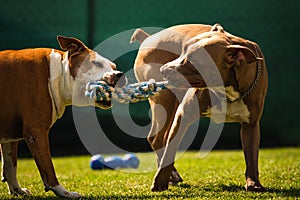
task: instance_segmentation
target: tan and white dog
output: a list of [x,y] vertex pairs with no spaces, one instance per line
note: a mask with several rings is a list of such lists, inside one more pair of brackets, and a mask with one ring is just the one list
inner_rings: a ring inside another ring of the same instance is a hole
[[[260,139],[260,120],[262,115],[264,103],[268,85],[268,76],[262,52],[257,44],[248,40],[229,34],[218,24],[214,26],[195,24],[174,26],[150,36],[140,29],[136,30],[131,40],[140,40],[141,44],[134,66],[136,78],[140,81],[145,81],[152,79],[159,81],[166,79],[171,81],[179,86],[183,84],[182,77],[193,87],[184,91],[183,98],[178,100],[174,90],[165,90],[158,96],[149,98],[152,114],[152,126],[148,138],[150,144],[157,154],[158,162],[158,169],[153,181],[152,191],[162,191],[168,189],[168,184],[181,182],[182,180],[174,166],[176,150],[182,138],[191,124],[201,117],[209,117],[217,123],[230,122],[237,122],[241,124],[241,138],[246,164],[246,191],[263,191],[264,189],[259,180],[258,161],[258,155]],[[222,86],[227,99],[218,105],[213,105],[209,90],[216,94],[219,87]],[[222,83],[216,83],[211,69],[214,64],[221,78]],[[212,113],[222,113],[222,109],[225,113],[223,120],[219,117],[213,118]],[[213,62],[203,60],[203,53],[207,53]],[[204,80],[202,72],[209,74],[209,79]],[[207,89],[206,81],[210,81],[211,88]],[[227,108],[226,113],[223,109],[224,104]]]
[[[68,191],[58,182],[51,159],[48,137],[49,130],[58,118],[62,116],[66,106],[73,104],[80,106],[85,106],[94,105],[94,103],[84,96],[85,86],[89,81],[103,80],[113,86],[122,76],[121,72],[116,70],[115,64],[85,46],[79,39],[57,36],[58,42],[63,51],[46,48],[40,48],[17,50],[8,50],[0,52],[0,101],[1,108],[0,117],[0,138],[2,158],[2,182],[6,182],[10,193],[16,195],[30,194],[29,190],[20,187],[16,177],[17,163],[17,145],[19,140],[25,139],[35,161],[44,184],[46,191],[51,190],[58,196],[74,198],[81,196],[77,193]],[[96,106],[102,108],[106,109],[111,107],[111,102],[95,102]]]

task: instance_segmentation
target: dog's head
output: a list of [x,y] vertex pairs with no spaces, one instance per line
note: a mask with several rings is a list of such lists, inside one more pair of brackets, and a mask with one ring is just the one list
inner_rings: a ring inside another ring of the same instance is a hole
[[[68,56],[67,60],[69,68],[70,78],[74,80],[76,85],[74,88],[77,88],[72,92],[74,92],[73,97],[76,96],[76,102],[73,103],[76,105],[85,106],[89,104],[88,101],[90,100],[84,96],[85,87],[88,82],[102,80],[108,83],[109,85],[114,86],[117,84],[121,86],[126,84],[126,79],[122,72],[118,71],[115,64],[106,58],[103,57],[96,52],[92,50],[85,46],[83,42],[75,38],[66,37],[62,36],[58,36],[57,38],[61,49],[68,52],[67,55]],[[111,107],[111,101],[104,101],[98,102],[97,100],[96,106],[103,109],[107,109]]]
[[234,67],[239,67],[244,64],[248,64],[260,60],[251,49],[247,47],[250,42],[232,35],[224,31],[224,30],[218,23],[212,27],[210,31],[200,34],[188,40],[184,43],[180,57],[168,63],[161,67],[161,72],[164,77],[176,85],[181,86],[203,87],[207,85],[212,86],[219,86],[224,84],[216,79],[217,75],[221,75],[222,80],[226,80],[230,70]]

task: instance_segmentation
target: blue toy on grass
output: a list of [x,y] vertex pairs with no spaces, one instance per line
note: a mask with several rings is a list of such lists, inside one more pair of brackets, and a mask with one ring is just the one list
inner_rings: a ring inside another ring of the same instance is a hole
[[104,163],[104,157],[102,155],[98,154],[93,156],[92,157],[90,161],[90,165],[91,169],[105,169],[106,167]]
[[98,154],[91,157],[90,164],[91,169],[96,170],[109,169],[128,168],[138,168],[139,164],[140,163],[138,158],[133,154],[127,154],[121,158],[122,157],[116,156],[111,156],[104,158],[102,155]]
[[127,155],[123,156],[122,161],[123,159],[123,168],[136,168],[134,169],[138,168],[139,164],[139,159],[133,154],[125,154]]

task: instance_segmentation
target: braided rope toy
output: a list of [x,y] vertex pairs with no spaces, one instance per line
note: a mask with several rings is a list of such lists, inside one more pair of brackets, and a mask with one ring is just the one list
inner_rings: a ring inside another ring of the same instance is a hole
[[161,90],[167,89],[171,89],[172,87],[167,81],[155,82],[154,78],[149,80],[149,81],[145,82],[130,84],[123,87],[122,88],[109,86],[106,82],[102,81],[90,82],[86,85],[85,97],[86,96],[97,101],[110,101],[114,99],[121,103],[136,103],[140,101],[143,101],[147,99],[151,96],[157,96]]

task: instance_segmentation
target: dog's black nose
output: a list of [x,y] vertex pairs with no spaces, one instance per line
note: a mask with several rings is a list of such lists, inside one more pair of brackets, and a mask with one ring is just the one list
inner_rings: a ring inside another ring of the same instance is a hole
[[123,75],[123,73],[121,72],[119,72],[115,75],[117,76],[115,77],[120,79]]
[[103,79],[106,82],[110,85],[112,86],[116,86],[121,87],[127,84],[127,79],[123,74],[122,72],[118,71],[114,70],[116,71],[107,72],[104,74]]
[[120,72],[116,74],[115,73],[116,81],[116,86],[118,87],[122,87],[126,85],[127,83],[127,79],[125,75],[121,72]]

